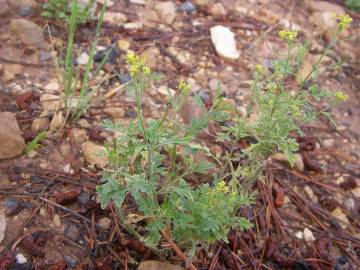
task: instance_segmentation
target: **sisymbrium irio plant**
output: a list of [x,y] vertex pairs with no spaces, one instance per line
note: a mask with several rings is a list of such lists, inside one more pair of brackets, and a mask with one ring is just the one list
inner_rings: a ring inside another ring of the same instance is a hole
[[[322,60],[335,46],[339,36],[344,29],[348,27],[352,20],[348,15],[334,16],[338,22],[336,31],[329,44],[315,63],[309,73],[302,79],[298,75],[308,50],[307,45],[295,43],[297,32],[293,31],[280,31],[279,36],[287,45],[287,52],[285,58],[273,62],[274,71],[270,72],[261,65],[256,65],[254,71],[250,109],[246,117],[238,117],[233,125],[223,128],[223,132],[219,135],[221,141],[235,139],[235,141],[243,140],[247,141],[249,146],[243,150],[242,156],[236,158],[241,161],[238,167],[233,169],[233,177],[243,179],[242,186],[246,189],[257,178],[262,169],[265,160],[272,154],[279,151],[285,154],[290,163],[294,164],[294,154],[298,149],[298,142],[288,135],[293,132],[303,135],[300,126],[314,120],[318,115],[323,114],[329,116],[326,111],[330,107],[335,105],[339,102],[346,100],[347,96],[339,91],[332,91],[321,89],[316,82]],[[320,101],[324,99],[330,106],[321,111],[315,111],[311,105],[312,101]],[[297,81],[293,82],[295,77]]]
[[114,130],[118,135],[111,145],[107,146],[108,157],[111,164],[103,176],[103,184],[97,187],[98,199],[102,207],[106,207],[110,201],[113,201],[122,222],[126,219],[121,208],[126,197],[132,198],[138,207],[138,211],[146,222],[147,235],[141,236],[149,246],[157,245],[164,233],[176,242],[192,247],[193,252],[196,244],[209,244],[220,239],[226,240],[226,236],[230,229],[236,227],[245,228],[249,227],[249,223],[246,219],[236,216],[237,209],[251,203],[251,199],[240,192],[236,184],[228,184],[216,175],[210,176],[207,184],[193,186],[186,182],[185,177],[195,173],[204,174],[212,168],[211,164],[204,162],[197,162],[193,157],[196,152],[200,151],[211,157],[209,149],[196,143],[196,135],[202,130],[207,127],[210,121],[219,121],[227,117],[227,110],[220,96],[220,91],[217,91],[212,107],[207,112],[200,98],[196,99],[200,107],[204,109],[204,114],[187,125],[181,123],[178,114],[189,93],[189,88],[184,82],[180,82],[178,88],[178,94],[173,97],[169,91],[170,99],[168,108],[161,119],[144,119],[142,111],[142,98],[146,90],[154,79],[149,68],[145,66],[144,59],[129,53],[127,60],[132,79],[128,88],[135,97],[136,102],[137,118],[127,126],[117,123],[106,122],[105,126],[109,129]]

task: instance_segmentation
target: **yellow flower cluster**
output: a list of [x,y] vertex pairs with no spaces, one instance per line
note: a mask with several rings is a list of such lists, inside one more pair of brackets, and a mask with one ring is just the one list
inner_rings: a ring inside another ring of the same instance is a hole
[[278,34],[281,39],[284,40],[288,40],[286,41],[290,42],[294,41],[297,36],[298,32],[296,31],[292,31],[280,30]]
[[339,15],[333,14],[334,18],[338,21],[338,24],[341,30],[348,28],[350,24],[351,24],[353,20],[348,14],[343,15]]
[[130,75],[133,77],[134,77],[141,74],[148,75],[151,73],[150,68],[145,65],[145,60],[144,58],[134,54],[135,53],[128,53],[126,59],[127,62],[129,66]]
[[215,191],[226,193],[229,191],[229,187],[227,186],[225,181],[221,181],[217,183],[215,189],[217,190]]
[[346,101],[348,99],[348,95],[341,91],[336,91],[334,95],[337,100],[342,101]]
[[181,80],[178,85],[178,88],[181,93],[187,94],[190,90],[190,85],[186,84],[183,80]]
[[260,64],[256,64],[255,66],[255,70],[260,76],[260,74],[264,74],[266,70],[264,66]]

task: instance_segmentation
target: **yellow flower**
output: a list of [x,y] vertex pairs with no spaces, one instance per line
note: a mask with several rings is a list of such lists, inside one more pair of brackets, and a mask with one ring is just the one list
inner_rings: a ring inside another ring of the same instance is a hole
[[229,189],[226,185],[225,181],[221,181],[217,183],[216,186],[216,191],[226,193],[230,190]]
[[278,34],[281,39],[284,40],[288,40],[286,41],[290,42],[294,41],[297,36],[298,32],[296,31],[292,31],[280,30]]
[[337,100],[342,101],[346,101],[348,99],[348,95],[341,91],[336,91],[334,95]]
[[338,24],[341,30],[348,28],[350,24],[351,24],[353,20],[348,14],[343,15],[339,15],[333,14],[334,18],[338,21]]
[[256,64],[255,67],[256,72],[260,75],[260,74],[264,74],[265,72],[265,67],[264,66],[260,64]]
[[132,77],[136,76],[140,74],[146,75],[150,75],[151,71],[150,68],[145,65],[145,60],[144,58],[134,54],[134,53],[128,53],[126,59],[127,64],[128,62],[130,74]]
[[190,85],[186,84],[183,80],[181,80],[178,85],[178,88],[180,92],[185,93],[185,94],[189,92],[190,88]]

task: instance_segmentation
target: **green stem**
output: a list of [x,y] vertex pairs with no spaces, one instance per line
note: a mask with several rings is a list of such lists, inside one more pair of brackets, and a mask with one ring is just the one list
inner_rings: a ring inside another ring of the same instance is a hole
[[341,30],[338,25],[338,27],[337,30],[328,46],[325,49],[321,55],[313,66],[311,71],[310,72],[300,84],[301,88],[302,88],[304,84],[311,76],[315,71],[319,65],[322,61],[323,59],[334,45],[336,44],[337,38],[341,32]]

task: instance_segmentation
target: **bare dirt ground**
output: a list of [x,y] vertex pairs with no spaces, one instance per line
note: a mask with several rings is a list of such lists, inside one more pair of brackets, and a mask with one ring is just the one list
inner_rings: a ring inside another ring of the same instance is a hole
[[[229,235],[229,243],[217,242],[208,249],[199,248],[192,263],[199,269],[332,269],[341,270],[360,269],[360,104],[359,87],[360,83],[359,14],[346,10],[342,1],[321,1],[227,0],[215,1],[195,0],[184,6],[184,1],[171,1],[176,8],[163,10],[156,7],[160,1],[151,0],[141,1],[113,0],[106,12],[122,13],[127,20],[120,23],[110,20],[102,28],[98,51],[109,48],[114,44],[113,51],[99,78],[93,78],[93,83],[104,77],[98,95],[114,92],[101,102],[94,104],[80,120],[67,123],[59,133],[55,118],[62,90],[55,59],[62,59],[66,42],[66,28],[63,22],[40,17],[42,1],[0,0],[0,112],[9,112],[14,115],[20,128],[13,137],[21,136],[18,144],[5,146],[1,141],[0,149],[9,152],[17,151],[22,138],[29,143],[40,131],[49,131],[39,150],[0,160],[0,269],[185,269],[185,263],[172,252],[168,244],[164,241],[160,247],[167,250],[164,263],[140,242],[129,235],[116,220],[116,215],[112,209],[102,210],[96,200],[95,188],[101,177],[101,169],[96,168],[99,161],[93,161],[87,157],[85,147],[100,147],[115,136],[101,127],[105,119],[126,123],[135,116],[134,101],[126,92],[118,89],[129,77],[124,58],[128,50],[147,55],[147,63],[153,70],[162,74],[161,80],[147,94],[143,105],[145,116],[159,118],[164,111],[167,98],[166,86],[174,90],[179,80],[183,79],[192,85],[191,91],[210,101],[219,82],[227,100],[245,113],[250,92],[252,67],[258,62],[269,66],[283,46],[277,35],[278,30],[291,27],[299,30],[301,40],[310,42],[310,54],[306,59],[305,72],[329,42],[328,35],[334,25],[327,18],[329,12],[348,12],[355,20],[336,48],[336,53],[325,59],[324,71],[319,80],[321,87],[343,90],[350,98],[330,112],[336,122],[336,126],[324,118],[302,128],[307,136],[297,139],[300,143],[299,160],[296,170],[273,160],[269,161],[263,181],[258,181],[253,188],[259,190],[256,204],[240,212],[254,224],[252,229],[245,231],[232,231]],[[226,26],[234,32],[240,59],[228,60],[217,54],[211,41],[209,28],[216,25]],[[96,23],[91,22],[79,27],[75,37],[76,65],[81,66],[81,54],[88,54]],[[226,150],[221,144],[214,144],[209,137],[203,139],[216,156],[222,156]],[[197,117],[195,108],[190,105],[183,112],[185,118]],[[154,260],[153,266],[138,266],[141,262]],[[330,68],[341,60],[344,64],[341,69]],[[26,20],[18,27],[14,20]],[[140,224],[135,225],[140,232],[144,231]],[[0,129],[7,129],[3,124],[0,118]]]

